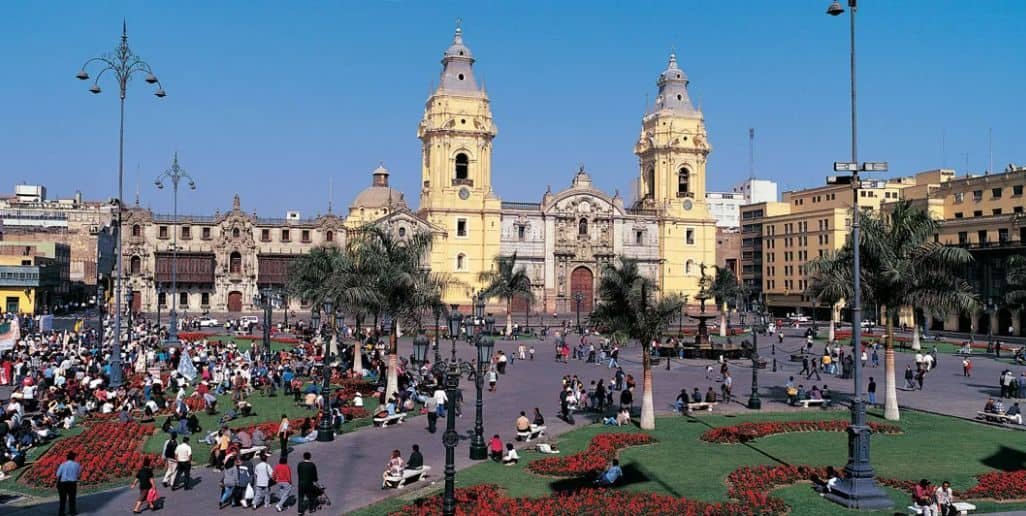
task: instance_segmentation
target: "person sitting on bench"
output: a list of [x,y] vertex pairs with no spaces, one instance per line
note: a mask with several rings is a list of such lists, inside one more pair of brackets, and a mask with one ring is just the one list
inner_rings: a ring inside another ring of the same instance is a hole
[[1018,424],[1023,424],[1022,416],[1019,405],[1019,402],[1015,402],[1007,411],[1004,415],[1012,419]]
[[617,459],[612,459],[610,465],[594,482],[595,485],[604,486],[612,486],[622,477],[623,473],[621,468]]

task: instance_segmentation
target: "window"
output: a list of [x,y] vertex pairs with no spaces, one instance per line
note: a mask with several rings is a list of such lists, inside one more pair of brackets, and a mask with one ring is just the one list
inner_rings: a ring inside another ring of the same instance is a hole
[[188,293],[186,292],[180,292],[179,295],[179,305],[184,307],[189,305],[188,304]]
[[654,167],[650,167],[645,175],[646,191],[645,196],[648,198],[655,198],[655,172]]
[[286,229],[282,229],[284,230],[281,230],[281,241],[284,242],[290,242],[290,230]]
[[240,230],[237,228],[233,228],[232,231],[232,237],[235,238],[239,238],[240,236]]
[[166,226],[159,226],[158,231],[158,238],[163,239],[167,239],[168,237],[168,227]]
[[959,219],[963,218],[963,213],[961,212],[957,212],[953,215],[955,219]]
[[586,218],[580,218],[578,225],[578,232],[579,236],[584,236],[588,235],[588,222]]
[[301,241],[304,243],[308,243],[311,241],[310,238],[310,234],[309,230],[302,230],[301,233]]
[[133,237],[140,237],[142,234],[141,227],[138,223],[132,226],[132,228],[131,233]]
[[1009,241],[1009,232],[1007,228],[998,228],[998,241],[1001,243],[1005,243]]
[[1001,208],[997,208],[992,210],[992,214],[995,215],[1000,215],[1002,214],[1002,210]]
[[138,256],[132,256],[130,260],[130,274],[141,274],[141,258]]
[[1021,206],[1016,206],[1014,207],[1013,208],[1013,213],[1019,214],[1023,213],[1023,207]]
[[962,203],[964,200],[964,192],[959,192],[955,194],[954,195],[954,202],[957,203]]
[[406,228],[404,227],[400,227],[398,230],[398,234],[400,238],[405,237],[406,235]]
[[326,233],[325,240],[328,242],[333,242],[333,239],[334,235],[333,231],[327,231]]
[[644,232],[642,231],[635,231],[635,243],[639,245],[643,244],[643,238]]
[[978,234],[978,243],[982,245],[987,243],[987,231],[985,230],[981,230],[977,232]]
[[992,191],[992,198],[995,199],[1000,199],[1002,196],[1002,188],[998,187],[1000,188],[993,188]]
[[685,240],[687,245],[694,245],[695,241],[694,234],[694,229],[690,228],[689,228],[685,230]]
[[467,155],[463,153],[458,153],[455,158],[455,179],[460,180],[465,180],[469,178],[469,160]]
[[690,259],[686,261],[685,266],[685,274],[689,274],[688,275],[692,274],[692,270],[694,262]]
[[241,254],[236,251],[230,254],[229,263],[229,272],[232,274],[241,274]]
[[465,254],[461,253],[456,256],[456,271],[465,271],[466,267],[466,259]]
[[270,235],[270,230],[268,229],[262,229],[261,232],[261,241],[265,242],[269,242],[271,240]]
[[165,292],[158,292],[158,305],[162,307],[167,306],[167,297]]
[[189,226],[182,226],[181,231],[181,238],[185,240],[188,240],[192,238],[191,235],[191,227]]
[[209,294],[208,292],[204,292],[202,293],[201,294],[201,305],[205,307],[209,306]]
[[457,221],[457,237],[467,237],[468,235],[467,223],[467,219],[463,218],[459,218]]
[[690,177],[690,173],[688,169],[683,167],[678,170],[678,197],[685,196],[690,193],[689,182]]
[[1018,197],[1023,195],[1023,191],[1024,187],[1023,185],[1014,185],[1012,188],[1012,196]]
[[211,232],[209,227],[203,227],[202,230],[201,235],[202,233],[202,239],[207,240],[211,239]]
[[958,232],[958,241],[960,245],[964,245],[968,244],[968,236],[967,232]]
[[977,191],[973,191],[973,200],[978,202],[982,200],[983,196],[983,191],[981,190],[975,190]]
[[975,217],[979,217],[983,216],[983,214],[982,210],[974,210],[973,215]]
[[517,227],[518,231],[518,239],[519,241],[523,241],[525,240],[526,232],[526,227],[522,225],[521,225]]

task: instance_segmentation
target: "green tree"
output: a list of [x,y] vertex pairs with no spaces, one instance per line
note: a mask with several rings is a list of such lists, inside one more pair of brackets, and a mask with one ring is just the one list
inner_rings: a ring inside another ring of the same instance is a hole
[[592,314],[591,320],[600,326],[605,326],[609,331],[623,332],[630,338],[636,339],[641,343],[643,370],[643,386],[640,427],[647,430],[655,429],[654,409],[652,393],[653,383],[651,359],[651,344],[679,313],[684,303],[678,295],[666,295],[657,299],[658,289],[651,280],[641,275],[637,261],[626,257],[619,257],[619,265],[609,264],[602,271],[599,286],[599,302]]
[[838,304],[847,299],[852,299],[853,279],[853,266],[848,256],[844,255],[843,251],[829,254],[812,260],[806,264],[806,270],[810,277],[807,294],[819,303],[827,304],[830,309],[830,319],[828,335],[829,341],[834,341],[838,316]]
[[516,296],[532,302],[535,298],[531,289],[531,282],[525,268],[516,266],[517,255],[515,251],[511,256],[496,256],[495,261],[496,265],[495,269],[481,272],[479,276],[480,281],[484,283],[483,294],[486,299],[498,297],[506,301],[506,335],[510,335],[512,331],[512,301]]
[[1014,255],[1009,258],[1006,274],[1006,280],[1008,284],[1008,290],[1005,296],[1005,303],[1012,307],[1016,307],[1020,309],[1026,309],[1026,258],[1022,255]]
[[720,336],[725,337],[727,333],[727,318],[729,309],[728,304],[736,300],[741,290],[734,272],[729,269],[717,266],[715,276],[711,283],[710,290],[720,311]]

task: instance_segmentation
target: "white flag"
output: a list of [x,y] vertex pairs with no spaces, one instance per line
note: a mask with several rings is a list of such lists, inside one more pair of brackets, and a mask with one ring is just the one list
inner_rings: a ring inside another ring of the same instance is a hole
[[190,382],[197,376],[197,371],[187,351],[183,347],[177,371]]

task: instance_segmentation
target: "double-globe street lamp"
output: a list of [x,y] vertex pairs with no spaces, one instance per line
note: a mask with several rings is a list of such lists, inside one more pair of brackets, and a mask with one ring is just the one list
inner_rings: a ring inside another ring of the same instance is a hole
[[177,311],[175,307],[175,301],[178,295],[177,290],[177,262],[178,252],[177,239],[179,231],[178,224],[178,191],[180,182],[184,179],[188,179],[188,185],[191,190],[196,190],[196,185],[192,177],[183,169],[179,166],[177,152],[173,155],[173,161],[171,167],[159,174],[154,183],[158,189],[164,189],[164,179],[169,179],[172,185],[173,199],[173,214],[172,218],[173,236],[172,242],[171,293],[172,302],[169,314],[169,325],[168,334],[165,344],[169,346],[178,346],[179,342],[178,337]]
[[[848,429],[848,461],[844,470],[844,478],[839,480],[826,496],[829,500],[852,509],[885,509],[893,506],[893,502],[876,484],[874,479],[875,473],[870,463],[870,431],[866,418],[866,408],[861,395],[862,363],[856,358],[854,362],[854,395],[851,401],[851,424]],[[863,163],[860,167],[857,157],[855,20],[858,0],[848,0],[850,27],[851,162],[835,162],[834,171],[851,171],[851,176],[832,178],[830,182],[840,183],[851,182],[853,195],[852,213],[853,283],[852,324],[852,335],[853,353],[861,353],[861,347],[860,217],[859,196],[860,186],[859,171],[886,171],[886,163]],[[838,1],[834,0],[825,13],[837,17],[845,10]]]
[[128,83],[133,75],[145,73],[145,83],[156,84],[158,89],[153,94],[162,99],[166,94],[160,82],[153,72],[149,64],[133,53],[128,44],[127,24],[123,22],[123,31],[120,44],[113,53],[91,58],[84,63],[75,77],[80,80],[87,80],[91,78],[86,69],[95,63],[101,68],[89,90],[93,94],[102,93],[98,81],[109,71],[119,85],[120,112],[118,172],[118,193],[115,203],[115,247],[116,257],[114,338],[112,343],[110,385],[115,388],[121,386],[123,379],[120,342],[121,334],[121,310],[123,282],[122,238],[123,192],[123,182],[125,101]]
[[317,428],[317,442],[329,442],[334,440],[334,433],[331,422],[330,397],[330,380],[331,364],[334,358],[334,354],[330,352],[329,342],[333,334],[335,312],[333,302],[329,300],[322,303],[324,318],[322,325],[320,311],[316,307],[311,313],[311,323],[314,329],[319,329],[324,348],[322,363],[322,381],[321,390],[322,400],[321,415]]
[[[452,342],[452,352],[451,359],[444,361],[436,361],[432,368],[432,374],[442,378],[448,401],[446,408],[446,429],[443,435],[443,444],[445,448],[445,467],[444,471],[445,483],[443,498],[443,515],[447,516],[454,515],[456,506],[455,495],[455,448],[459,440],[455,427],[455,402],[459,395],[459,381],[462,374],[475,372],[478,393],[474,440],[471,446],[471,458],[477,460],[483,459],[488,455],[483,440],[483,432],[481,386],[481,379],[484,366],[489,361],[494,343],[490,336],[482,337],[479,333],[476,339],[477,355],[476,365],[456,358],[456,336],[464,316],[458,311],[458,305],[453,305],[447,320]],[[421,363],[426,360],[430,344],[427,338],[422,335],[414,340],[414,359]],[[475,453],[474,442],[480,437],[482,455],[477,459]],[[490,317],[485,320],[485,328],[489,327],[488,320],[494,325],[494,320]]]
[[756,301],[753,306],[754,312],[752,316],[752,345],[751,349],[752,371],[752,390],[746,407],[752,410],[761,410],[761,400],[759,395],[758,370],[760,367],[760,358],[758,354],[758,333],[766,329],[768,322],[768,315]]
[[576,303],[577,334],[582,334],[581,317],[581,305],[584,299],[584,295],[582,291],[578,291],[574,293],[573,298]]
[[[253,297],[253,304],[257,307],[262,308],[264,313],[262,328],[262,354],[264,363],[269,366],[271,361],[271,346],[270,335],[273,315],[272,309],[281,307],[283,301],[283,297],[273,289],[268,287],[263,287]],[[314,327],[315,331],[317,327],[315,323]]]

